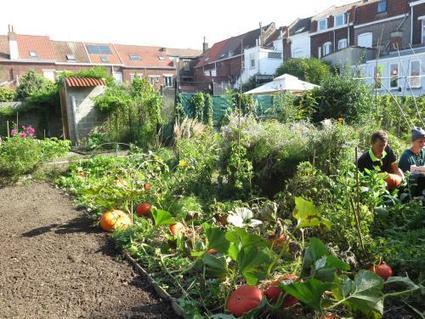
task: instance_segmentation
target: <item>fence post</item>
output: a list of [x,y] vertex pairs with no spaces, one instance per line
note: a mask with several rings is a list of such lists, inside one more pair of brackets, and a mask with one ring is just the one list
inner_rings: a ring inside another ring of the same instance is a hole
[[7,131],[7,136],[9,139],[10,135],[10,126],[9,121],[6,121]]

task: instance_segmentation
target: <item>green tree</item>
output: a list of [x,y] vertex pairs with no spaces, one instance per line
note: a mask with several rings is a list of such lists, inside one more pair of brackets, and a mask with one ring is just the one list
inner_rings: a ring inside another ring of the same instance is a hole
[[314,121],[321,121],[325,119],[343,119],[348,123],[354,125],[363,123],[372,115],[375,108],[375,104],[373,100],[372,89],[363,82],[355,80],[347,76],[331,76],[323,81],[320,88],[315,89],[310,93],[313,95],[316,106],[316,111],[313,115]]
[[49,80],[45,79],[42,75],[38,74],[33,71],[29,71],[21,77],[20,81],[20,85],[16,88],[16,94],[18,99],[23,100],[31,96],[38,94],[40,90],[42,90],[51,83]]
[[309,82],[316,84],[321,84],[322,80],[326,79],[332,75],[332,67],[324,61],[314,58],[309,59],[290,59],[281,65],[276,72],[276,77],[286,73],[297,77],[301,80]]

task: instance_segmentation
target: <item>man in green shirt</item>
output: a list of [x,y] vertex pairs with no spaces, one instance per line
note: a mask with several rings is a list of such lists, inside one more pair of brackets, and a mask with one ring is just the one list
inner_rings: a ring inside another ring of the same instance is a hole
[[[405,150],[402,155],[399,162],[399,168],[404,172],[411,171],[411,166],[425,166],[425,130],[418,127],[412,128],[412,140],[411,147]],[[425,188],[425,175],[416,173],[413,173],[410,178],[411,182],[411,186],[410,189],[413,196],[420,196]]]

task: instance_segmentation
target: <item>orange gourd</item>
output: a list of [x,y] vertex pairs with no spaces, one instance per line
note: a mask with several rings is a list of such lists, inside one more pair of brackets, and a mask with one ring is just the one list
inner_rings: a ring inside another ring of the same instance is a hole
[[130,217],[124,212],[119,210],[113,210],[111,211],[106,211],[101,217],[100,222],[99,224],[102,229],[109,232],[113,232],[114,231],[118,228],[125,228],[132,224]]
[[385,178],[385,182],[387,183],[387,189],[389,190],[393,190],[401,185],[402,181],[402,177],[398,176],[400,175],[392,174],[387,174],[389,175]]
[[232,314],[237,317],[239,317],[254,309],[261,303],[263,296],[262,291],[258,287],[254,286],[243,285],[232,292],[227,301],[227,310]]

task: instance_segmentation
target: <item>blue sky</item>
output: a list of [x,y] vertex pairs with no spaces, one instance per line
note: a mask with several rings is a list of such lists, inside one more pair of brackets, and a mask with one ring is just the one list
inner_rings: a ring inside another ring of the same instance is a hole
[[295,18],[313,15],[330,6],[354,2],[350,0],[265,0],[261,1],[227,0],[204,1],[200,0],[182,0],[178,1],[166,0],[147,1],[143,0],[121,0],[117,1],[97,0],[37,0],[6,0],[1,3],[0,18],[0,34],[7,34],[7,24],[13,24],[17,33],[23,34],[48,35],[55,40],[73,40],[111,42],[127,44],[152,45],[187,48],[201,49],[204,35],[210,44],[235,35],[257,28],[261,21],[264,25],[274,21],[279,26],[291,23]]

